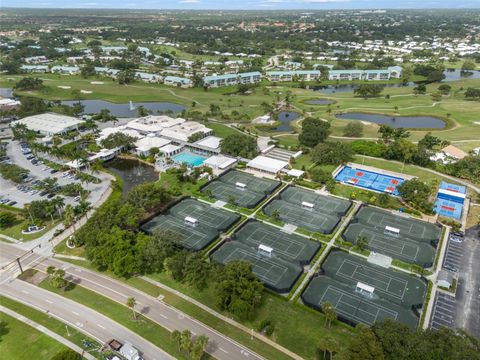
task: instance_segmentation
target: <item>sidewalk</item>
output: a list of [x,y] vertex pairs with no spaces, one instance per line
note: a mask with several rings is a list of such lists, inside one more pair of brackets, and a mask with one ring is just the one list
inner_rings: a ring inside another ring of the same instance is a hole
[[28,325],[50,337],[63,344],[81,355],[83,352],[83,357],[89,360],[95,360],[96,358],[90,354],[86,352],[81,348],[75,344],[70,341],[39,324],[1,305],[0,306],[0,311]]

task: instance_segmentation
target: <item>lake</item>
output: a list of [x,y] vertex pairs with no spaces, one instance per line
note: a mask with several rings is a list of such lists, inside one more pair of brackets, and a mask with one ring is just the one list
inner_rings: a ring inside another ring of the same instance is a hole
[[290,111],[283,111],[278,113],[277,118],[281,123],[280,125],[275,128],[272,129],[273,131],[278,132],[286,132],[293,131],[293,128],[292,128],[290,123],[300,117],[300,114],[296,112]]
[[13,92],[12,88],[0,88],[0,96],[3,97],[11,97],[13,96]]
[[396,116],[394,117],[385,115],[358,113],[351,112],[351,113],[336,114],[336,118],[348,120],[357,120],[371,122],[378,124],[383,124],[388,125],[394,128],[430,129],[443,129],[447,124],[442,120],[434,117],[426,116]]
[[[123,103],[119,104],[101,100],[79,100],[85,107],[84,114],[92,114],[100,112],[100,110],[105,109],[110,110],[111,114],[117,117],[137,117],[137,108],[142,105],[146,110],[150,111],[154,114],[160,112],[172,111],[174,113],[178,113],[187,108],[185,106],[168,102],[134,102],[133,105],[135,109],[131,111],[129,103]],[[62,101],[62,104],[70,106],[79,101],[76,100],[70,100],[66,101]]]
[[144,183],[157,181],[159,178],[159,174],[154,169],[154,167],[146,164],[137,160],[131,159],[116,158],[103,164],[104,167],[116,175],[120,177],[123,181],[122,195],[125,196],[134,187]]

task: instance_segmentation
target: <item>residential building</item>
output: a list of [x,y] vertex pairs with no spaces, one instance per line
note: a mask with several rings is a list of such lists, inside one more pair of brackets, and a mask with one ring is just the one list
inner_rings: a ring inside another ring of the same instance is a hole
[[20,68],[22,72],[35,73],[45,73],[49,71],[49,69],[47,65],[22,65]]
[[63,74],[74,75],[80,73],[80,68],[76,66],[53,66],[50,71],[53,73]]
[[313,81],[317,80],[320,76],[320,70],[293,70],[291,71],[268,71],[266,74],[267,79],[273,82],[292,81]]
[[205,85],[211,87],[216,87],[231,86],[239,84],[252,84],[260,82],[262,76],[260,72],[250,72],[248,73],[228,74],[205,76],[203,79]]
[[163,79],[162,75],[149,73],[137,71],[135,73],[135,77],[139,80],[147,82],[161,82]]
[[167,85],[185,88],[193,87],[193,83],[191,79],[181,77],[173,76],[166,76],[164,79],[164,84]]

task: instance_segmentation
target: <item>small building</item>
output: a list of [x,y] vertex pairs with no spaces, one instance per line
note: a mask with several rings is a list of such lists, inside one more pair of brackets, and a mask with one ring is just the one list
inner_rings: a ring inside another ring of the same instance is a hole
[[19,68],[22,72],[33,73],[45,73],[49,71],[49,69],[47,65],[23,65]]
[[444,164],[448,164],[453,163],[466,157],[468,154],[462,150],[452,145],[448,145],[430,157],[430,160],[442,162]]
[[80,72],[80,68],[76,66],[54,66],[51,68],[51,72],[53,73],[62,74],[72,75],[79,74]]
[[215,151],[220,149],[220,146],[222,139],[218,137],[214,136],[208,136],[194,143],[193,145],[197,145],[203,148],[215,150]]
[[239,84],[254,84],[260,82],[262,76],[260,72],[247,72],[249,73],[228,74],[205,76],[203,79],[204,85],[210,87],[216,87],[231,86]]
[[106,67],[95,67],[95,72],[100,75],[112,77],[112,78],[116,78],[120,70],[110,68]]
[[313,81],[318,80],[321,74],[319,70],[293,70],[291,71],[269,71],[266,73],[267,79],[273,82],[294,81]]
[[236,165],[237,161],[236,159],[222,155],[215,155],[206,159],[203,163],[203,165],[207,166],[218,172],[223,172],[228,170],[232,168]]
[[19,108],[21,104],[21,102],[17,100],[6,98],[0,98],[0,109],[1,111],[5,111],[14,110]]
[[289,164],[288,162],[267,157],[261,155],[251,160],[247,164],[247,168],[257,171],[267,173],[273,175],[275,175],[287,168]]
[[193,86],[193,81],[187,78],[172,76],[166,76],[164,79],[164,84],[166,85],[180,87],[185,88],[189,88]]
[[144,72],[141,72],[137,71],[136,73],[135,71],[135,77],[139,80],[147,82],[154,83],[161,82],[163,79],[162,75]]
[[180,153],[183,149],[183,146],[178,146],[171,144],[170,144],[160,148],[159,151],[165,157],[171,157],[175,155]]
[[11,127],[12,127],[18,124],[23,124],[30,130],[42,135],[51,136],[58,134],[65,134],[70,131],[76,130],[85,122],[74,117],[53,113],[45,113],[36,115],[29,116],[11,123]]
[[438,274],[436,284],[437,286],[448,289],[452,286],[454,279],[454,274],[451,272],[447,270],[443,269],[441,269]]

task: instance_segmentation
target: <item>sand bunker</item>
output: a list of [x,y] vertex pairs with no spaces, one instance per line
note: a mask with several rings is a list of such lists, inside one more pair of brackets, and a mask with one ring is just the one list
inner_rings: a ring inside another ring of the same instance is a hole
[[58,88],[65,89],[71,89],[71,86],[57,86]]
[[91,94],[92,92],[93,91],[86,90],[82,90],[84,89],[80,90],[81,93],[86,94]]
[[92,81],[91,84],[96,85],[100,85],[105,83],[102,81]]

